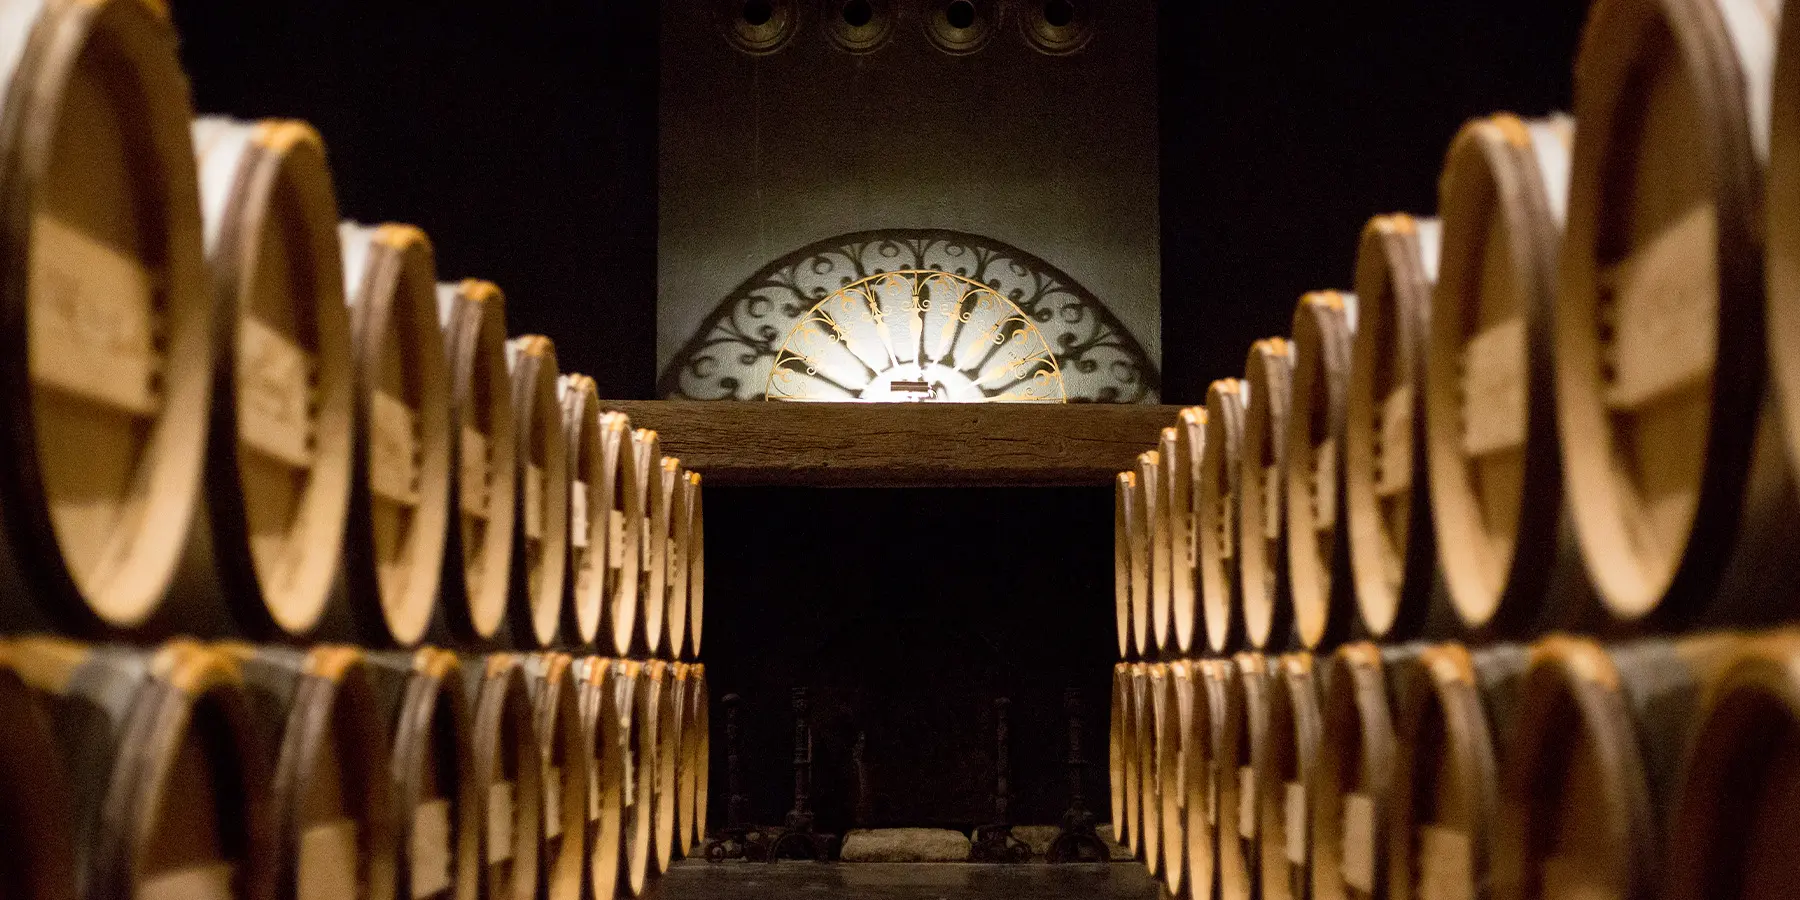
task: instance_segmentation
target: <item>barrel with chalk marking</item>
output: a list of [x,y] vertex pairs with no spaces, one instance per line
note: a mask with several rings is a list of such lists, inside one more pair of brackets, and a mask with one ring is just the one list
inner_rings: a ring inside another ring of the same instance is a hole
[[622,714],[614,661],[606,657],[590,656],[574,660],[574,673],[580,692],[582,727],[589,750],[589,794],[587,802],[587,842],[590,849],[586,870],[589,897],[610,898],[620,895],[625,883],[624,842],[625,785],[629,775],[626,760],[629,723]]
[[579,900],[584,894],[584,875],[588,860],[588,811],[592,745],[580,716],[580,687],[574,677],[571,657],[558,651],[523,655],[521,665],[531,697],[540,768],[541,798],[541,841],[538,858],[539,895],[547,900]]
[[1354,897],[1388,896],[1387,822],[1392,814],[1392,774],[1396,749],[1392,719],[1399,669],[1409,663],[1419,652],[1415,645],[1380,647],[1365,641],[1342,645],[1331,657],[1321,707],[1321,729],[1310,785],[1311,886],[1313,900],[1347,900]]
[[555,645],[564,619],[564,581],[567,570],[569,485],[567,448],[556,390],[559,371],[553,343],[541,335],[526,335],[507,342],[507,361],[511,373],[516,449],[512,585],[507,617],[513,645],[531,650]]
[[1270,678],[1267,726],[1267,763],[1259,767],[1261,815],[1260,884],[1265,900],[1302,900],[1310,896],[1311,856],[1308,791],[1319,737],[1321,681],[1310,652],[1286,653],[1275,662]]
[[0,87],[0,219],[8,237],[0,268],[0,397],[7,425],[0,438],[0,628],[10,631],[68,630],[86,634],[117,634],[144,627],[159,607],[186,545],[201,491],[212,382],[213,298],[207,283],[190,123],[189,88],[177,58],[176,37],[167,19],[139,0],[102,0],[80,3],[10,0],[0,12]]
[[510,374],[507,369],[505,299],[499,288],[486,280],[469,279],[437,287],[439,320],[443,330],[450,377],[450,424],[454,476],[449,483],[453,514],[447,534],[443,583],[445,624],[453,642],[472,648],[488,647],[501,636],[512,578],[512,541],[515,511],[517,450]]
[[366,654],[367,671],[380,703],[391,752],[390,787],[397,826],[397,895],[404,900],[477,900],[482,886],[481,843],[485,825],[481,800],[476,791],[470,710],[461,664],[456,655],[429,647],[413,651]]
[[1342,473],[1345,421],[1356,305],[1355,295],[1323,290],[1303,296],[1296,310],[1292,330],[1295,352],[1287,441],[1287,521],[1288,561],[1296,638],[1302,647],[1315,651],[1328,651],[1349,638],[1358,625],[1350,565],[1349,530],[1345,517],[1345,488]]
[[1222,897],[1252,897],[1262,877],[1263,813],[1261,784],[1269,778],[1269,707],[1272,694],[1278,687],[1270,659],[1259,653],[1245,652],[1223,663],[1236,669],[1226,699],[1217,760],[1219,795],[1219,874]]
[[471,793],[479,807],[478,823],[481,897],[526,900],[538,894],[542,827],[542,769],[531,701],[519,654],[497,653],[465,660],[463,671],[465,687],[471,703]]
[[388,224],[370,228],[345,222],[340,229],[351,324],[354,383],[353,475],[340,581],[355,628],[364,643],[407,647],[421,640],[432,621],[441,582],[449,511],[450,452],[448,374],[438,320],[434,256],[427,236],[414,226]]

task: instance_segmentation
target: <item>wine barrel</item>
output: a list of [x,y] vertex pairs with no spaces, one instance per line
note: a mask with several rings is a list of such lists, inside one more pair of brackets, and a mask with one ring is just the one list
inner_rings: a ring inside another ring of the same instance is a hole
[[0,841],[10,850],[0,862],[0,894],[24,900],[76,900],[76,872],[72,799],[76,791],[68,779],[49,721],[0,649],[0,753],[8,762],[5,776],[0,777]]
[[608,497],[607,524],[606,625],[611,629],[614,653],[624,657],[637,650],[635,639],[638,628],[640,556],[643,530],[634,524],[645,516],[645,501],[635,474],[639,449],[628,417],[624,413],[608,412],[601,416],[602,443],[606,482],[601,492]]
[[1205,406],[1187,407],[1179,412],[1173,465],[1169,467],[1172,477],[1170,518],[1172,534],[1172,629],[1177,653],[1185,655],[1195,651],[1196,626],[1200,618],[1197,562],[1198,558],[1198,514],[1196,489],[1204,447],[1207,416]]
[[543,788],[540,743],[536,735],[532,703],[519,654],[496,653],[467,659],[463,667],[465,687],[472,704],[470,791],[479,807],[478,821],[481,898],[533,898],[544,883],[539,880],[541,863]]
[[1418,658],[1395,675],[1405,684],[1397,693],[1406,701],[1393,711],[1397,738],[1387,854],[1392,897],[1487,899],[1492,896],[1490,865],[1498,805],[1498,742],[1512,731],[1512,712],[1528,651],[1516,645],[1500,645],[1471,652],[1457,643],[1425,647]]
[[[1344,463],[1351,569],[1360,619],[1371,636],[1380,639],[1404,639],[1424,634],[1443,602],[1428,495],[1424,435],[1425,353],[1432,286],[1436,278],[1440,231],[1439,221],[1398,214],[1373,217],[1364,228],[1359,246],[1355,279],[1361,325],[1354,335],[1346,405]],[[1414,485],[1421,489],[1415,503]]]
[[686,526],[689,618],[687,659],[699,660],[701,655],[704,615],[705,555],[702,473],[689,471],[685,476],[687,522]]
[[685,708],[682,715],[685,720],[678,771],[680,779],[679,799],[681,819],[689,826],[681,841],[688,847],[698,846],[706,840],[707,806],[709,799],[710,755],[710,693],[703,664],[693,663],[688,668],[688,686],[685,696]]
[[1158,685],[1154,683],[1157,726],[1155,750],[1157,789],[1160,800],[1157,812],[1162,843],[1160,853],[1163,882],[1171,895],[1179,895],[1184,883],[1186,847],[1182,763],[1188,736],[1180,715],[1182,694],[1188,694],[1191,702],[1192,685],[1187,662],[1176,661],[1164,665],[1165,672]]
[[586,871],[589,887],[588,896],[602,900],[618,896],[624,885],[624,830],[625,794],[629,773],[626,762],[629,721],[622,711],[614,662],[606,657],[590,656],[574,660],[574,675],[579,688],[582,727],[589,749],[588,845],[590,850]]
[[1589,599],[1574,535],[1565,514],[1554,405],[1554,374],[1550,347],[1556,291],[1556,261],[1566,201],[1572,120],[1565,116],[1529,121],[1503,114],[1468,121],[1452,141],[1439,183],[1443,246],[1427,341],[1425,415],[1430,497],[1440,564],[1451,605],[1464,627],[1486,637],[1540,633],[1557,625],[1572,625]]
[[581,374],[565,374],[558,379],[558,394],[562,406],[567,466],[570,478],[568,514],[568,541],[564,633],[568,642],[587,648],[595,644],[603,618],[606,517],[589,512],[607,508],[605,465],[597,388],[592,378]]
[[1259,854],[1261,890],[1265,900],[1302,900],[1310,896],[1311,861],[1308,792],[1319,737],[1321,682],[1312,654],[1300,651],[1279,657],[1270,676],[1267,725],[1267,762],[1259,768],[1262,811],[1259,824],[1262,844]]
[[177,59],[176,38],[168,21],[137,0],[78,3],[10,0],[0,19],[0,87],[0,217],[8,238],[0,262],[0,396],[6,405],[0,443],[0,626],[9,631],[66,630],[90,635],[118,634],[145,626],[156,612],[184,551],[201,490],[212,376],[213,300],[206,278],[187,82]]
[[666,626],[665,654],[669,659],[679,660],[686,640],[687,622],[687,550],[684,529],[687,519],[685,483],[685,471],[678,458],[663,457],[661,471],[662,519],[656,526],[662,531],[665,550],[666,575],[664,581],[664,619]]
[[655,891],[662,871],[657,862],[658,841],[656,834],[661,819],[657,816],[658,760],[672,727],[669,717],[674,711],[661,702],[667,665],[659,661],[620,660],[614,675],[618,684],[621,712],[629,714],[628,767],[631,777],[626,784],[627,817],[625,831],[627,886],[633,897],[643,897]]
[[1171,636],[1174,547],[1173,506],[1176,498],[1173,492],[1177,430],[1166,426],[1160,432],[1157,453],[1156,495],[1150,534],[1152,545],[1152,600],[1151,604],[1152,642],[1158,653],[1165,658],[1173,654],[1175,646]]
[[257,724],[266,756],[243,763],[272,772],[271,797],[277,848],[276,895],[285,900],[341,900],[348,897],[390,900],[396,896],[398,848],[389,774],[390,757],[380,705],[360,650],[323,644],[307,650],[228,643],[214,649],[240,671],[252,717]]
[[1793,605],[1766,599],[1789,591],[1797,579],[1795,490],[1772,409],[1766,410],[1761,169],[1767,148],[1773,22],[1778,4],[1610,0],[1593,5],[1575,67],[1577,133],[1554,328],[1557,415],[1568,500],[1589,576],[1607,610],[1627,627],[1662,628],[1695,620],[1744,624],[1792,615]]
[[1800,684],[1795,663],[1800,659],[1800,634],[1784,630],[1751,642],[1733,655],[1719,682],[1708,689],[1705,704],[1695,717],[1670,820],[1670,833],[1681,838],[1670,843],[1661,896],[1677,900],[1721,900],[1725,898],[1781,897],[1793,893],[1793,860],[1800,857],[1793,826],[1800,813]]
[[448,385],[443,336],[437,322],[435,264],[430,240],[417,227],[389,224],[371,228],[344,222],[340,232],[351,321],[354,386],[353,476],[340,580],[358,636],[367,644],[405,647],[418,643],[431,623],[442,578],[448,520],[450,447]]
[[1350,575],[1349,529],[1340,521],[1346,506],[1342,459],[1352,339],[1355,329],[1356,296],[1332,290],[1303,295],[1294,314],[1292,329],[1295,352],[1287,441],[1287,527],[1289,578],[1294,610],[1295,635],[1302,647],[1324,653],[1349,638],[1356,623],[1354,585]]
[[1140,659],[1151,659],[1155,657],[1154,624],[1156,573],[1156,523],[1161,511],[1160,460],[1158,451],[1152,450],[1138,454],[1135,471],[1137,487],[1135,498],[1133,529],[1133,598],[1135,605],[1133,616],[1133,637]]
[[1148,723],[1150,716],[1150,666],[1147,662],[1131,662],[1130,667],[1129,710],[1126,714],[1130,729],[1130,754],[1125,761],[1125,845],[1136,859],[1142,859],[1145,852],[1145,808],[1148,804],[1143,793],[1143,761],[1145,757],[1145,744],[1151,741]]
[[587,843],[589,790],[593,747],[588,731],[583,727],[580,711],[580,687],[572,670],[572,657],[562,652],[544,652],[522,656],[521,664],[532,703],[536,742],[539,752],[542,818],[537,880],[542,887],[538,895],[546,900],[581,900],[589,847]]
[[1243,410],[1239,484],[1239,578],[1243,601],[1242,616],[1246,642],[1255,649],[1278,651],[1286,648],[1292,632],[1292,607],[1287,564],[1285,473],[1293,352],[1291,341],[1277,337],[1256,341],[1249,352],[1244,379],[1247,397]]
[[1655,639],[1605,649],[1586,639],[1553,636],[1533,645],[1519,692],[1513,730],[1503,750],[1499,815],[1491,864],[1496,895],[1506,898],[1527,890],[1547,900],[1661,897],[1661,827],[1700,685],[1715,675],[1738,641],[1730,635],[1710,635],[1679,640]]
[[514,645],[541,649],[556,644],[565,617],[564,578],[567,569],[569,478],[561,409],[556,394],[558,371],[554,346],[549,339],[535,334],[511,339],[507,345],[508,368],[511,373],[517,465],[512,587],[508,619]]
[[633,476],[638,494],[642,499],[640,518],[626,525],[639,531],[637,566],[638,633],[633,642],[637,652],[651,657],[661,654],[666,643],[667,628],[664,601],[666,578],[666,531],[656,526],[667,519],[659,482],[662,460],[659,437],[654,430],[639,428],[632,432],[635,469]]
[[1310,784],[1311,883],[1313,900],[1345,900],[1352,897],[1388,896],[1387,822],[1392,814],[1391,779],[1396,751],[1391,709],[1400,705],[1393,693],[1400,685],[1397,672],[1418,654],[1415,645],[1380,647],[1368,642],[1355,642],[1341,646],[1332,656],[1320,708],[1321,728]]
[[1220,817],[1219,874],[1222,897],[1255,897],[1262,875],[1263,808],[1261,785],[1269,778],[1269,716],[1271,695],[1279,688],[1270,659],[1259,653],[1240,653],[1224,664],[1235,669],[1226,697],[1217,763]]
[[215,302],[213,391],[203,503],[173,585],[183,632],[244,635],[261,640],[302,637],[313,631],[327,610],[343,545],[351,474],[352,398],[349,315],[344,298],[336,200],[321,138],[305,123],[275,120],[252,123],[209,117],[194,121],[193,136],[199,167],[206,250]]
[[1800,17],[1789,13],[1780,22],[1772,80],[1766,196],[1766,332],[1771,380],[1777,393],[1785,430],[1790,466],[1800,468]]
[[1206,434],[1196,493],[1198,547],[1197,568],[1208,648],[1215,654],[1235,651],[1244,643],[1244,618],[1240,607],[1239,526],[1239,504],[1244,405],[1247,392],[1239,379],[1221,379],[1210,384],[1207,395]]
[[654,796],[654,819],[655,863],[659,873],[666,873],[680,849],[677,845],[677,818],[679,746],[678,718],[680,705],[676,702],[676,679],[673,665],[665,661],[652,661],[647,667],[652,685],[657,687],[652,709],[656,723],[656,738]]
[[1193,717],[1188,733],[1190,742],[1185,761],[1188,883],[1191,897],[1216,897],[1219,890],[1219,843],[1221,834],[1218,803],[1219,757],[1227,683],[1232,674],[1226,661],[1210,657],[1194,663]]
[[429,647],[413,651],[366,654],[367,672],[378,696],[391,748],[390,788],[398,826],[397,895],[405,900],[476,900],[481,886],[481,851],[484,828],[482,798],[476,794],[469,704],[460,663],[456,655]]
[[1135,507],[1137,492],[1135,471],[1122,471],[1115,475],[1115,538],[1114,555],[1116,636],[1120,660],[1131,660],[1136,658],[1134,619],[1134,558],[1133,547]]
[[[1135,832],[1128,809],[1127,799],[1135,779],[1135,736],[1132,723],[1132,663],[1120,662],[1115,664],[1112,679],[1109,724],[1109,795],[1114,839],[1131,847],[1128,842],[1135,839]],[[1135,811],[1135,802],[1130,805]]]
[[438,307],[450,372],[450,432],[456,436],[451,445],[455,477],[448,482],[456,521],[448,530],[443,579],[444,619],[453,641],[468,648],[491,647],[501,635],[512,578],[512,554],[517,457],[511,382],[507,367],[505,298],[492,282],[470,279],[437,287]]
[[196,900],[272,900],[275,896],[275,840],[265,801],[270,790],[266,768],[258,762],[271,756],[252,721],[239,672],[223,655],[190,641],[177,639],[151,651],[112,646],[89,647],[54,638],[26,638],[0,643],[0,659],[20,677],[52,722],[73,796],[76,893],[81,897],[178,897]]
[[1160,877],[1163,868],[1164,846],[1162,840],[1162,785],[1159,770],[1161,737],[1163,732],[1163,721],[1166,716],[1164,690],[1168,670],[1167,663],[1151,663],[1144,666],[1144,679],[1138,684],[1144,695],[1138,700],[1141,708],[1140,720],[1139,767],[1142,838],[1140,842],[1143,861],[1150,875]]

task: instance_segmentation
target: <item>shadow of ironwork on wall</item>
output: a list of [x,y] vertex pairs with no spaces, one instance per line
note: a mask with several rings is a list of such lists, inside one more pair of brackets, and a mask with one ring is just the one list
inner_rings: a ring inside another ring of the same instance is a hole
[[939,269],[989,286],[1029,316],[1053,350],[1069,402],[1156,402],[1159,389],[1159,372],[1137,340],[1095,296],[1056,267],[1020,249],[976,234],[940,229],[886,229],[848,234],[820,241],[778,259],[738,286],[719,304],[662,373],[657,393],[666,399],[761,400],[784,339],[817,303],[855,281],[898,270]]

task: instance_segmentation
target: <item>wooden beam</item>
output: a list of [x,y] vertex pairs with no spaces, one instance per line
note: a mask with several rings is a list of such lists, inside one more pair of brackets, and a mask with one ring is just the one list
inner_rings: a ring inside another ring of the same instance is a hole
[[1179,406],[1109,404],[787,403],[781,402],[607,401],[602,406],[628,413],[634,426],[656,429],[664,452],[703,474],[708,485],[897,486],[1009,486],[1110,485],[1113,474],[1134,464],[1136,455],[1155,446],[1161,428],[1175,424]]

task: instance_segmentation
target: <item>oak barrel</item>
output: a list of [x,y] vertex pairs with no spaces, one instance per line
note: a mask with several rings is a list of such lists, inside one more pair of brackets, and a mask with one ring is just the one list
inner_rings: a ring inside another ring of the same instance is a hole
[[684,533],[687,541],[688,603],[689,613],[688,638],[685,658],[698,661],[701,657],[704,615],[705,557],[705,529],[703,495],[703,478],[701,473],[690,471],[685,476],[687,523]]
[[664,662],[623,660],[616,663],[621,710],[629,712],[628,767],[631,777],[627,783],[626,798],[628,809],[625,828],[627,887],[633,897],[643,897],[655,890],[663,870],[658,861],[658,830],[664,819],[657,814],[660,758],[666,751],[665,745],[672,731],[672,709],[662,702],[667,667]]
[[26,638],[0,643],[0,657],[29,686],[52,724],[73,793],[77,894],[82,897],[181,898],[185,900],[274,900],[276,846],[266,803],[270,782],[262,760],[270,757],[253,722],[240,673],[225,656],[191,641],[177,640],[149,650],[111,646],[88,647],[56,638]]
[[480,810],[476,817],[479,838],[480,896],[485,900],[533,900],[538,893],[542,837],[543,786],[540,743],[536,733],[532,703],[519,654],[496,653],[464,660],[463,672],[465,687],[471,703],[471,792]]
[[1222,379],[1212,382],[1207,393],[1206,435],[1195,493],[1198,553],[1197,567],[1207,645],[1214,654],[1234,652],[1243,644],[1244,628],[1240,594],[1239,543],[1239,503],[1244,404],[1247,392],[1239,379]]
[[1360,620],[1373,638],[1402,639],[1422,635],[1443,604],[1427,484],[1424,419],[1425,363],[1432,286],[1436,279],[1440,232],[1439,221],[1397,214],[1372,217],[1361,233],[1355,277],[1360,321],[1352,343],[1350,380],[1346,401],[1344,473],[1351,561]]
[[1243,379],[1248,397],[1243,406],[1239,485],[1239,574],[1245,639],[1250,646],[1259,650],[1281,651],[1287,648],[1293,627],[1286,540],[1286,441],[1292,390],[1293,345],[1290,341],[1277,337],[1256,341],[1250,350]]
[[1349,638],[1356,621],[1354,586],[1350,571],[1349,528],[1344,518],[1345,488],[1342,475],[1345,419],[1356,305],[1355,295],[1323,290],[1303,296],[1296,309],[1291,330],[1295,347],[1295,365],[1292,374],[1286,477],[1288,562],[1297,640],[1305,649],[1326,652]]
[[472,648],[491,646],[501,636],[512,579],[517,453],[511,383],[506,356],[507,331],[504,294],[491,282],[469,279],[437,287],[439,321],[443,331],[450,377],[450,426],[454,476],[449,483],[454,519],[447,532],[443,587],[444,619],[453,641]]
[[1309,785],[1312,897],[1316,900],[1346,900],[1353,897],[1388,896],[1387,822],[1392,814],[1392,774],[1396,749],[1392,717],[1399,672],[1418,653],[1415,646],[1378,647],[1369,642],[1353,642],[1339,647],[1331,656],[1320,707],[1320,734]]
[[589,796],[587,807],[589,857],[586,869],[590,898],[612,898],[620,894],[625,885],[624,838],[625,790],[629,773],[626,762],[629,723],[621,706],[614,661],[606,657],[590,656],[574,660],[575,677],[580,691],[582,726],[589,747]]
[[[262,640],[307,636],[319,624],[330,602],[344,541],[352,465],[352,380],[349,314],[345,304],[336,200],[323,142],[309,124],[278,120],[250,123],[208,116],[193,123],[208,263],[215,304],[213,393],[203,503],[175,585],[182,630],[234,633]],[[215,611],[228,611],[237,628],[220,630],[211,620]]]
[[1278,689],[1270,658],[1258,653],[1245,652],[1221,663],[1235,669],[1225,699],[1216,768],[1218,781],[1220,897],[1256,897],[1262,876],[1261,854],[1264,810],[1260,785],[1269,778],[1269,709],[1272,692]]
[[1138,701],[1140,708],[1139,776],[1142,837],[1139,843],[1143,861],[1150,875],[1160,877],[1164,860],[1164,845],[1162,839],[1162,800],[1159,768],[1164,719],[1166,715],[1164,690],[1168,671],[1167,663],[1145,663],[1139,687],[1142,693]]
[[640,567],[638,562],[644,530],[635,524],[645,516],[645,502],[636,473],[639,448],[628,418],[624,413],[608,412],[601,417],[604,464],[609,487],[602,490],[611,499],[607,512],[607,530],[606,621],[611,630],[614,654],[626,656],[638,650],[635,640],[639,626]]
[[1132,529],[1133,564],[1132,569],[1133,601],[1133,639],[1140,659],[1154,659],[1157,650],[1154,638],[1155,589],[1157,582],[1156,523],[1161,511],[1160,456],[1155,449],[1138,454],[1135,471],[1137,492],[1134,497]]
[[1135,858],[1142,858],[1147,837],[1144,823],[1145,799],[1143,792],[1143,773],[1146,743],[1152,740],[1147,722],[1149,717],[1147,698],[1149,688],[1148,663],[1129,663],[1126,718],[1129,737],[1127,744],[1128,753],[1124,763],[1126,821],[1122,839]]
[[598,395],[593,378],[572,372],[558,378],[558,393],[562,408],[567,467],[569,474],[568,539],[564,633],[566,642],[586,648],[595,644],[603,618],[605,561],[606,517],[597,513],[609,507]]
[[5,403],[0,445],[0,627],[13,631],[68,630],[84,634],[116,634],[142,627],[156,612],[185,548],[201,489],[213,368],[213,297],[207,281],[190,123],[189,88],[177,58],[176,38],[168,20],[137,0],[74,3],[8,0],[0,21],[0,223],[6,245],[0,263],[0,403]]
[[1704,703],[1694,716],[1681,778],[1673,794],[1669,833],[1680,837],[1669,846],[1662,896],[1677,900],[1705,900],[1785,896],[1793,892],[1794,861],[1800,857],[1793,825],[1800,815],[1800,681],[1800,633],[1781,631],[1752,640],[1733,652],[1721,678],[1707,688]]
[[1280,656],[1270,677],[1267,728],[1267,762],[1259,768],[1262,813],[1259,824],[1262,846],[1259,854],[1262,896],[1267,900],[1302,900],[1310,896],[1311,858],[1308,793],[1320,730],[1321,673],[1316,669],[1313,655],[1304,651]]
[[1791,468],[1780,446],[1779,425],[1767,400],[1761,170],[1767,150],[1775,4],[1703,0],[1603,0],[1591,8],[1575,68],[1577,132],[1554,326],[1557,411],[1566,489],[1587,570],[1605,607],[1619,622],[1640,628],[1673,627],[1704,617],[1708,623],[1749,624],[1791,614],[1792,604],[1767,602],[1795,584],[1796,497]]
[[1427,342],[1425,420],[1431,502],[1441,568],[1452,607],[1464,627],[1480,635],[1518,636],[1575,623],[1589,599],[1578,550],[1563,500],[1560,451],[1556,438],[1554,368],[1550,350],[1556,293],[1556,260],[1566,205],[1570,143],[1575,125],[1566,115],[1531,121],[1500,113],[1467,122],[1452,141],[1438,185],[1443,247]]
[[1182,762],[1189,736],[1181,716],[1183,693],[1191,697],[1192,685],[1187,662],[1176,661],[1165,664],[1161,683],[1154,683],[1157,725],[1155,750],[1157,790],[1160,800],[1157,811],[1162,842],[1160,854],[1163,883],[1172,896],[1179,893],[1184,883],[1186,849]]
[[360,651],[351,647],[319,645],[307,650],[228,643],[214,649],[241,672],[250,711],[259,728],[265,756],[243,762],[272,772],[270,798],[277,844],[276,895],[283,900],[342,900],[346,897],[391,900],[396,897],[397,823],[389,779],[390,755],[381,706]]
[[1443,898],[1486,900],[1492,896],[1491,857],[1499,799],[1497,768],[1501,742],[1512,730],[1512,712],[1528,653],[1518,645],[1500,645],[1471,652],[1458,643],[1429,646],[1396,676],[1405,682],[1404,704],[1394,710],[1397,742],[1387,847],[1390,896],[1399,900]]
[[1156,495],[1149,534],[1152,545],[1152,572],[1151,632],[1152,642],[1159,655],[1166,657],[1173,654],[1175,647],[1171,637],[1174,548],[1174,518],[1172,505],[1177,499],[1173,491],[1177,430],[1166,426],[1160,432],[1157,447]]
[[1174,456],[1169,466],[1172,480],[1169,491],[1172,552],[1171,567],[1172,630],[1177,654],[1188,654],[1197,649],[1195,638],[1201,616],[1198,577],[1198,527],[1197,487],[1205,443],[1207,416],[1205,406],[1183,408],[1178,415]]
[[561,409],[557,396],[558,363],[552,341],[537,334],[511,339],[507,345],[508,367],[511,373],[516,451],[516,490],[512,585],[507,617],[514,645],[523,648],[546,648],[556,644],[565,616],[564,579],[567,571],[569,478]]
[[558,651],[523,655],[521,663],[532,704],[535,734],[539,753],[542,820],[538,866],[539,895],[546,900],[581,900],[584,894],[584,877],[588,860],[588,811],[593,745],[580,717],[580,686],[574,676],[571,656]]
[[1134,622],[1134,558],[1133,547],[1135,507],[1137,492],[1135,471],[1123,471],[1115,474],[1114,532],[1115,620],[1117,644],[1120,660],[1131,660],[1137,657]]
[[665,564],[664,594],[662,599],[666,632],[664,652],[669,659],[681,660],[681,650],[686,641],[688,604],[687,599],[688,564],[685,527],[687,520],[685,481],[686,472],[678,458],[663,457],[660,475],[660,490],[662,494],[662,520],[656,524],[663,535]]
[[398,831],[397,894],[403,900],[475,900],[481,894],[483,807],[474,776],[471,714],[460,660],[453,654],[430,647],[413,651],[372,653],[366,656],[368,674],[380,701],[391,753],[390,786]]
[[678,770],[680,779],[679,800],[682,821],[689,827],[680,841],[687,847],[697,846],[705,842],[709,796],[710,760],[710,692],[703,663],[694,663],[688,667],[688,682],[682,714],[684,725]]
[[1520,687],[1512,732],[1504,743],[1497,834],[1491,862],[1496,896],[1511,897],[1527,891],[1546,900],[1646,900],[1660,894],[1666,804],[1700,687],[1729,655],[1736,637],[1714,635],[1679,640],[1653,639],[1606,649],[1587,639],[1553,636],[1534,644]]
[[1110,810],[1115,840],[1130,846],[1128,842],[1134,840],[1135,830],[1127,810],[1127,798],[1135,770],[1135,736],[1132,725],[1132,663],[1120,662],[1114,665],[1110,695],[1108,770]]
[[641,504],[641,518],[626,524],[640,533],[637,542],[637,634],[633,641],[635,652],[648,656],[658,656],[663,652],[667,634],[664,599],[667,570],[666,563],[666,530],[656,527],[667,519],[663,494],[659,488],[662,459],[659,436],[653,429],[637,428],[631,434],[636,468],[632,475]]
[[448,374],[438,319],[434,256],[428,237],[414,226],[389,224],[370,228],[346,222],[340,229],[351,324],[354,385],[353,475],[340,581],[359,635],[365,643],[405,647],[420,641],[432,620],[441,583],[448,520],[450,448]]

